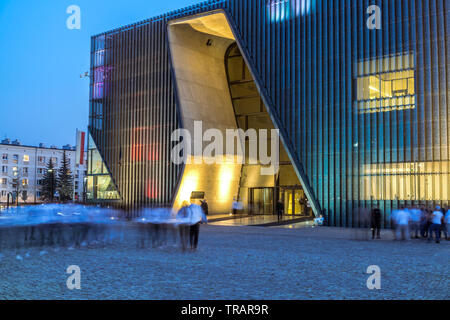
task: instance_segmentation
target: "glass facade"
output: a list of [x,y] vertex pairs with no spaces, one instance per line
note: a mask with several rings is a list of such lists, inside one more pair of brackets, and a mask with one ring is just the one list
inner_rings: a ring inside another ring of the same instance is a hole
[[[354,217],[359,208],[377,205],[382,209],[384,226],[389,226],[390,211],[401,206],[450,204],[449,160],[450,122],[450,12],[447,0],[299,0],[274,1],[250,0],[213,0],[102,34],[92,40],[90,131],[126,205],[171,202],[183,169],[170,163],[168,137],[174,128],[184,127],[178,117],[177,95],[168,54],[167,25],[170,21],[220,9],[225,13],[273,123],[279,129],[287,152],[316,213],[325,212],[329,226],[357,227]],[[367,7],[377,4],[381,10],[381,29],[368,29]],[[247,85],[238,85],[233,89],[237,94],[246,93]],[[150,150],[159,150],[158,158],[146,157]],[[133,150],[143,155],[133,160]],[[296,197],[292,192],[285,197]],[[254,106],[260,104],[255,97]]]
[[121,199],[111,175],[110,174],[91,136],[89,134],[88,147],[88,159],[87,182],[87,189],[86,193],[88,201],[112,201]]
[[173,164],[170,160],[170,152],[172,148],[170,141],[170,135],[179,125],[173,82],[169,62],[168,48],[164,44],[163,38],[165,22],[157,19],[152,22],[133,29],[120,29],[91,38],[91,82],[89,131],[91,139],[89,157],[88,188],[88,200],[94,202],[110,202],[115,206],[119,206],[132,212],[142,206],[156,206],[171,203],[180,175],[181,167]]

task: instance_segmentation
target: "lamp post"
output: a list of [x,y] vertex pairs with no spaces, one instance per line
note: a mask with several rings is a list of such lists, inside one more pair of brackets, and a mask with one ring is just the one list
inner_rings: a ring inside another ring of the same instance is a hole
[[48,171],[51,175],[52,173],[51,186],[51,203],[53,203],[54,199],[54,192],[55,194],[54,186],[54,182],[53,171],[54,171],[53,169],[49,169]]

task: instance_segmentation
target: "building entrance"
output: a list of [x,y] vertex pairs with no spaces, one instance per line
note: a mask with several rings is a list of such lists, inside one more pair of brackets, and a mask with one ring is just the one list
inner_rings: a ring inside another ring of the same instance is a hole
[[284,205],[284,214],[287,215],[310,216],[312,213],[308,200],[302,188],[298,186],[292,187],[279,187],[279,198]]
[[249,199],[250,197],[249,210],[250,214],[257,215],[271,215],[275,214],[274,205],[274,188],[252,188],[248,191],[250,192]]
[[[274,215],[276,206],[279,199],[286,204],[286,215],[299,215],[305,212],[300,201],[304,197],[301,187],[300,176],[302,172],[293,166],[291,155],[277,132],[276,113],[272,114],[259,90],[254,71],[247,63],[224,14],[220,12],[171,22],[169,29],[169,36],[183,127],[195,136],[195,123],[201,121],[203,130],[217,129],[225,136],[229,129],[239,134],[230,142],[236,142],[243,148],[225,148],[219,144],[208,145],[215,153],[211,158],[216,157],[213,164],[195,161],[203,156],[193,147],[186,156],[189,161],[185,164],[182,179],[179,185],[174,207],[179,208],[184,200],[191,196],[192,191],[203,190],[211,212],[218,214],[236,212],[234,205],[238,202],[241,211],[251,214]],[[272,162],[261,161],[263,155],[262,150],[266,151]],[[221,160],[217,158],[218,152],[227,157]],[[292,190],[286,186],[298,186]],[[204,140],[203,147],[209,141]],[[193,62],[186,65],[186,61]]]
[[[284,214],[288,216],[312,216],[312,211],[307,198],[304,192],[300,186],[294,186],[290,187],[266,188],[249,188],[249,213],[253,215],[276,215],[276,201],[279,199],[284,205]],[[277,189],[277,193],[274,193],[275,189]],[[277,200],[275,195],[279,195]]]

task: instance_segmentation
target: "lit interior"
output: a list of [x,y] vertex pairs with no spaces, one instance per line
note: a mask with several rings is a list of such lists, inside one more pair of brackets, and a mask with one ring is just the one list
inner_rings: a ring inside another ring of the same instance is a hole
[[86,195],[88,200],[100,201],[105,200],[120,200],[120,196],[108,170],[90,134],[89,136],[88,147],[88,159],[87,182],[87,190]]
[[[361,199],[370,200],[383,200],[430,201],[448,201],[450,192],[450,161],[429,161],[427,162],[380,163],[363,165],[360,194]],[[445,180],[445,184],[440,182]]]
[[387,112],[397,110],[414,109],[416,106],[414,56],[410,54],[401,55],[366,61],[358,64],[358,75],[356,84],[358,107],[359,113],[364,113]]

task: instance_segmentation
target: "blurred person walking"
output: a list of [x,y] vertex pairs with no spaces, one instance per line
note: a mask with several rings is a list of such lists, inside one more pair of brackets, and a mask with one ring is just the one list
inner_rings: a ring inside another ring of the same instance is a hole
[[205,199],[201,201],[201,207],[205,215],[208,216],[209,214],[209,207],[206,199]]
[[357,208],[355,212],[355,219],[354,217],[355,226],[353,234],[354,239],[359,240],[369,240],[369,230],[371,226],[371,210],[367,208]]
[[450,240],[450,209],[448,209],[444,218],[444,221],[447,229],[447,233],[448,237],[447,240]]
[[411,238],[419,239],[419,234],[421,227],[421,221],[422,211],[418,208],[411,208],[410,210],[409,208],[410,215],[410,219],[411,223],[410,224]]
[[281,221],[283,217],[284,205],[281,201],[282,200],[278,200],[276,205],[276,209],[278,220],[279,223]]
[[423,207],[422,206],[420,221],[420,233],[422,238],[428,238],[428,222],[429,218],[427,208]]
[[[441,211],[443,215],[441,221],[441,227],[440,229],[441,231],[444,235],[445,240],[448,240],[449,237],[448,236],[447,228],[445,220],[446,211],[445,208],[441,208]],[[442,239],[442,236],[441,237]]]
[[397,231],[397,217],[399,210],[393,210],[390,217],[391,227],[393,234],[394,239],[397,240],[396,229]]
[[236,197],[233,198],[232,209],[232,213],[234,216],[238,214],[237,213],[239,205],[237,199],[236,201]]
[[409,240],[409,230],[410,214],[409,212],[406,208],[402,207],[397,211],[396,216],[396,240],[399,240],[401,236],[401,240]]
[[187,247],[189,234],[189,220],[190,216],[189,203],[185,200],[182,205],[182,207],[178,212],[177,216],[177,220],[179,220],[179,230],[181,246],[183,251],[185,251]]
[[375,239],[375,234],[377,237],[377,239],[381,239],[380,233],[381,225],[381,210],[378,208],[376,207],[371,210],[371,225],[372,235],[372,239]]
[[433,210],[429,208],[427,208],[426,213],[426,236],[428,239],[429,235],[431,226],[432,222],[431,223],[432,218]]
[[440,238],[441,228],[443,217],[442,211],[440,207],[438,205],[431,215],[431,223],[429,231],[429,235],[428,240],[431,241],[432,239],[433,232],[435,233],[435,237],[436,243],[440,243]]
[[189,206],[190,214],[190,247],[192,251],[198,250],[197,249],[200,229],[200,225],[203,223],[207,223],[207,219],[201,207],[192,201],[191,205]]

